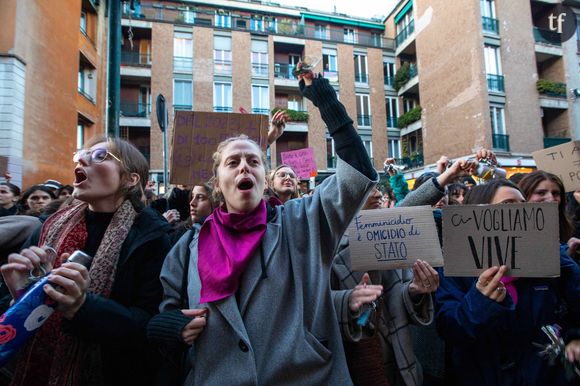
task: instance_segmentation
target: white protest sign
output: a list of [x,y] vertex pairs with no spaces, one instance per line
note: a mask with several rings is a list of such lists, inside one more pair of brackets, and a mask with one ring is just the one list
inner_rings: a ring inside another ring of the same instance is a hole
[[386,270],[411,267],[417,259],[425,260],[435,267],[443,265],[443,259],[436,228],[431,207],[425,206],[370,210],[362,210],[350,225],[347,231],[349,238],[352,269],[356,271],[381,270]]
[[446,206],[443,211],[443,249],[445,264],[445,276],[467,276],[474,277],[490,267],[504,265],[508,267],[507,275],[519,277],[550,277],[559,276],[560,270],[559,247],[559,232],[558,209],[556,203],[526,203],[522,204],[472,205]]
[[580,190],[580,141],[574,141],[545,149],[532,153],[534,159],[539,170],[543,170],[559,176],[562,181],[567,192]]

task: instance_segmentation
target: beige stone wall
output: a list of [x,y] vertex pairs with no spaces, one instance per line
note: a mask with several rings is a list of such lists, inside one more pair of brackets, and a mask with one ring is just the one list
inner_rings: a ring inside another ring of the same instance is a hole
[[372,133],[373,153],[374,165],[377,169],[381,169],[384,160],[387,156],[387,141],[386,118],[386,109],[384,93],[383,56],[382,50],[378,49],[369,48],[368,51],[369,85],[369,94],[372,118]]
[[[326,146],[326,134],[327,130],[325,125],[321,118],[318,110],[309,100],[305,98],[306,107],[309,114],[308,129],[308,146],[314,148],[316,159],[318,169],[327,169]],[[322,58],[322,41],[306,40],[304,50],[304,55]]]
[[163,94],[165,98],[169,114],[168,121],[168,149],[171,148],[173,129],[173,38],[174,31],[173,25],[162,23],[153,23],[152,30],[152,46],[151,48],[153,61],[151,71],[152,75],[151,80],[152,106],[151,122],[150,145],[150,168],[159,170],[163,168],[163,137],[157,122],[156,116],[156,99],[158,94]]
[[500,22],[501,50],[502,65],[505,78],[506,112],[505,116],[507,133],[509,137],[511,151],[515,153],[530,153],[543,147],[543,132],[537,95],[536,86],[537,74],[533,34],[531,17],[522,17],[522,15],[531,15],[530,1],[495,1],[497,16]]
[[232,81],[233,103],[233,111],[238,112],[239,108],[243,107],[246,111],[251,112],[251,56],[251,37],[249,33],[245,32],[232,31]]
[[451,2],[447,0],[418,0],[414,2],[415,11],[416,45],[421,105],[423,109],[422,118],[422,131],[425,163],[434,163],[443,153],[451,158],[471,153],[478,148],[491,146],[491,131],[487,90],[484,65],[479,2],[471,1]]
[[565,73],[564,62],[563,58],[556,58],[549,60],[545,61],[538,66],[538,75],[539,79],[544,79],[549,80],[554,82],[558,82],[565,83],[566,74]]
[[193,62],[193,105],[195,111],[213,111],[213,78],[211,75],[213,72],[213,30],[209,28],[197,27],[193,27],[193,53],[194,57]]

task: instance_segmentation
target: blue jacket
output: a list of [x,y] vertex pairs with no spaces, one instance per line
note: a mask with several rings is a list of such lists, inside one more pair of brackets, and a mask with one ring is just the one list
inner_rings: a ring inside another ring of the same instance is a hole
[[564,245],[560,250],[561,273],[560,278],[523,278],[514,282],[518,293],[518,305],[514,304],[509,294],[502,303],[498,303],[484,296],[475,288],[476,278],[445,277],[440,269],[441,283],[436,295],[436,318],[438,331],[447,343],[450,357],[449,371],[453,385],[525,386],[567,385],[564,379],[563,369],[559,366],[552,367],[538,355],[539,350],[533,343],[547,344],[548,339],[541,331],[542,326],[556,323],[563,328],[563,332],[572,327],[580,326],[580,266],[568,257]]

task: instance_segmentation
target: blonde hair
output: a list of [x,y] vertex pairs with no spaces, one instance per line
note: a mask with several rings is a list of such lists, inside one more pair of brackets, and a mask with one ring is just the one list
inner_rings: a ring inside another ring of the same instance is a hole
[[218,144],[218,146],[212,157],[213,159],[213,164],[212,168],[213,172],[213,176],[210,181],[211,185],[214,187],[212,195],[214,199],[217,203],[225,201],[221,191],[215,188],[215,182],[219,180],[218,175],[218,169],[222,159],[222,154],[226,147],[232,143],[236,141],[244,141],[248,142],[252,144],[258,148],[260,152],[260,157],[266,173],[267,171],[267,161],[264,153],[261,149],[260,145],[255,141],[250,138],[244,134],[242,134],[237,136],[228,138]]
[[295,181],[296,179],[296,188],[295,192],[291,195],[291,199],[300,197],[299,190],[299,183],[300,181],[296,172],[292,167],[286,164],[281,164],[271,171],[269,175],[269,186],[272,191],[277,195],[278,194],[274,191],[274,187],[273,184],[275,176],[278,171],[283,168],[287,168],[291,170],[294,174],[296,176]]

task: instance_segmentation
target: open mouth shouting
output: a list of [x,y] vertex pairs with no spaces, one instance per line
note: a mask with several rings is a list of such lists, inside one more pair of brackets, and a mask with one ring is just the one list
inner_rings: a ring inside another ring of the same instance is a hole
[[249,178],[248,177],[244,177],[237,183],[237,187],[240,191],[244,192],[248,192],[251,191],[254,186],[254,182]]
[[77,169],[76,167],[74,171],[75,175],[75,180],[73,185],[76,187],[77,186],[81,185],[81,184],[88,179],[86,172],[81,168],[79,166]]

